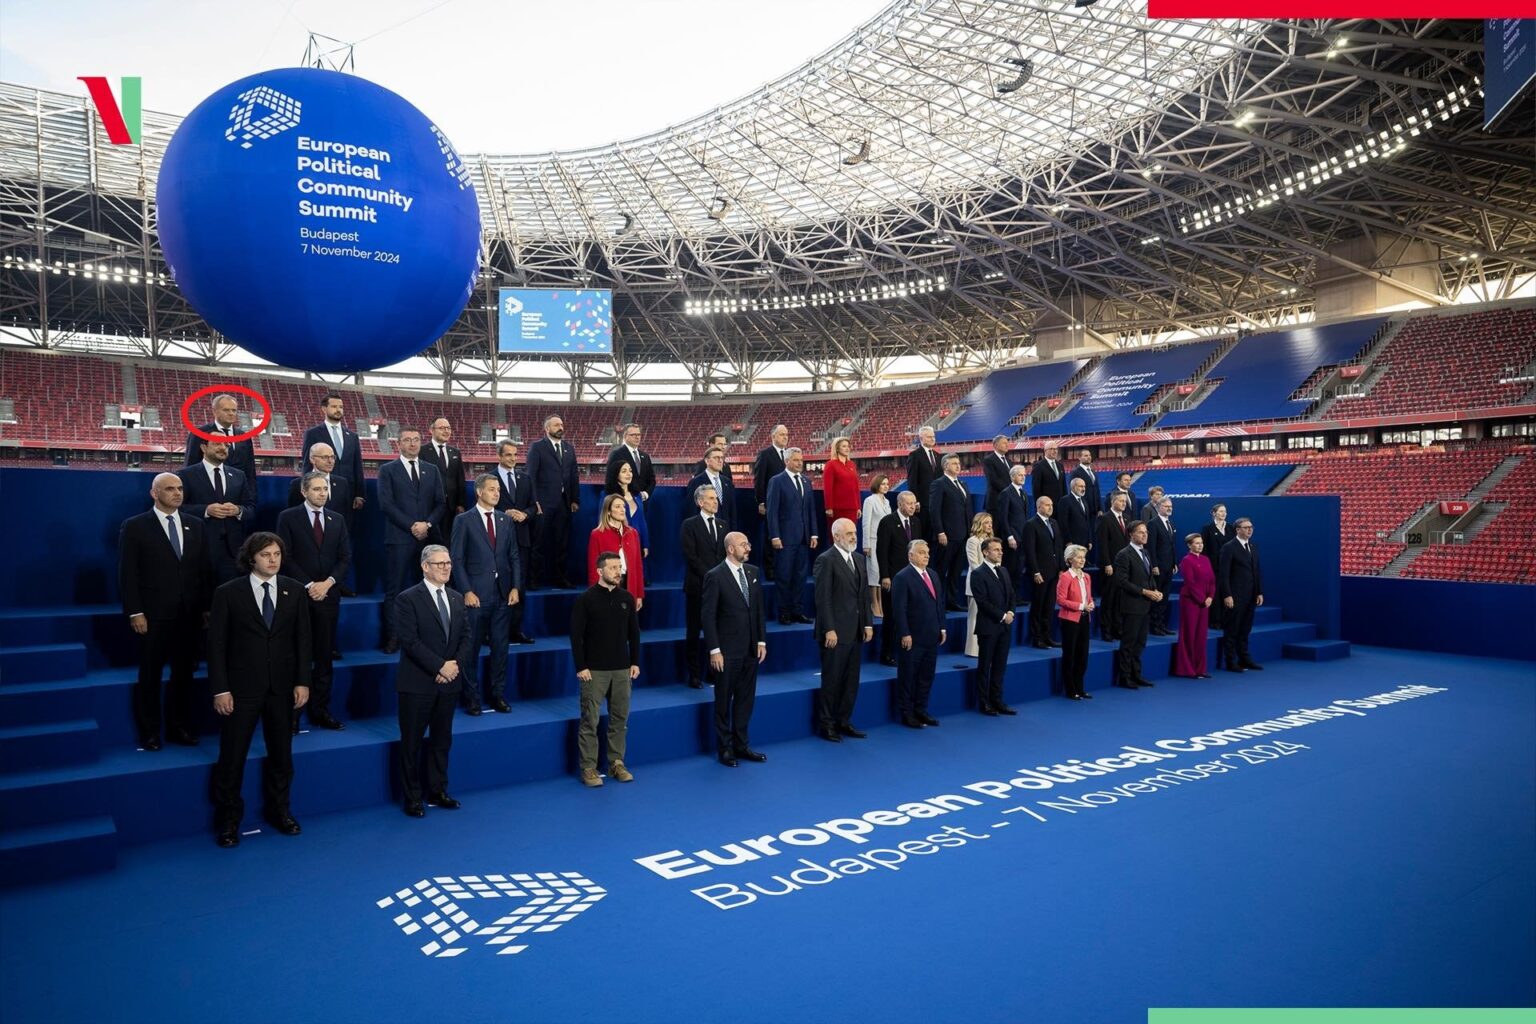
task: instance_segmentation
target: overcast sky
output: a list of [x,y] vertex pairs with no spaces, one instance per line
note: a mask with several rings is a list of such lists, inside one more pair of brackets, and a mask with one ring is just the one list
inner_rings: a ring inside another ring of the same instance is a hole
[[256,71],[301,63],[310,31],[356,44],[356,73],[402,94],[442,127],[463,152],[534,153],[596,146],[657,131],[730,101],[794,68],[840,39],[887,5],[882,0],[342,0],[0,0],[0,80],[85,95],[81,75],[142,76],[144,108],[183,116],[215,88]]

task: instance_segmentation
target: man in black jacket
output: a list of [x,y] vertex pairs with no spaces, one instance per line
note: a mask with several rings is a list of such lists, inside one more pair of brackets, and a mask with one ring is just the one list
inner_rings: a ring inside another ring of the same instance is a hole
[[[346,494],[345,502],[337,506],[351,534],[355,511],[365,504],[365,482],[360,437],[344,426],[344,400],[337,393],[329,393],[322,399],[321,406],[324,413],[324,422],[308,429],[304,434],[301,461],[301,470],[317,469],[344,478],[346,487],[344,492],[336,479],[330,479],[332,503],[341,502],[337,495]],[[320,444],[325,444],[332,454],[332,466],[328,468],[315,460],[314,453]],[[304,499],[290,496],[290,506]]]
[[1056,517],[1064,532],[1068,544],[1077,544],[1091,551],[1094,541],[1094,521],[1086,494],[1086,485],[1082,478],[1073,476],[1069,481],[1069,492],[1057,505]]
[[192,684],[212,581],[202,520],[180,515],[185,493],[181,478],[173,473],[159,473],[152,482],[153,509],[124,520],[119,535],[119,590],[123,609],[134,632],[141,637],[138,677],[133,692],[133,709],[141,748],[150,751],[161,750],[162,711],[161,678],[167,661],[172,667],[164,704],[168,739],[181,745],[196,745],[197,698]]
[[[1149,552],[1152,560],[1156,587],[1166,593],[1170,593],[1178,561],[1179,539],[1176,528],[1172,522],[1173,503],[1171,499],[1164,497],[1158,500],[1157,514],[1147,523],[1149,532]],[[1150,636],[1170,636],[1175,634],[1168,627],[1170,602],[1161,602],[1153,606],[1149,620]]]
[[[306,473],[303,479],[306,500],[303,505],[283,510],[278,516],[277,531],[288,554],[287,567],[290,574],[305,590],[310,621],[313,658],[310,699],[307,705],[308,718],[314,726],[334,730],[345,728],[329,709],[333,674],[333,645],[339,618],[341,587],[351,559],[350,540],[343,515],[327,506],[326,476],[319,470]],[[299,713],[294,711],[293,730],[298,730]]]
[[1092,452],[1086,448],[1079,451],[1077,464],[1069,475],[1069,489],[1072,480],[1080,479],[1084,481],[1084,500],[1088,507],[1090,522],[1095,521],[1104,508],[1101,501],[1101,492],[1096,473],[1092,469]]
[[466,478],[461,451],[449,443],[453,435],[451,423],[446,417],[438,417],[430,426],[431,441],[421,448],[421,459],[437,468],[443,490],[444,502],[439,511],[437,523],[439,539],[446,540],[450,536],[453,519],[465,510],[466,494]]
[[1028,471],[1023,465],[1016,465],[1012,467],[1009,486],[999,493],[992,508],[994,533],[1003,541],[1003,563],[1017,594],[1025,540],[1024,531],[1030,519],[1029,504],[1024,484]]
[[[907,489],[916,495],[919,503],[917,511],[925,511],[922,503],[927,501],[933,481],[942,474],[943,457],[935,448],[936,435],[932,427],[926,426],[918,430],[919,444],[909,455],[907,467]],[[933,512],[929,511],[927,515],[932,520]]]
[[216,590],[209,616],[208,673],[215,711],[225,719],[212,784],[218,845],[227,848],[239,845],[244,806],[241,791],[245,764],[257,723],[262,725],[266,750],[263,762],[264,817],[279,832],[293,837],[302,831],[290,811],[290,791],[293,772],[291,750],[293,714],[307,703],[313,651],[305,588],[294,578],[278,575],[283,561],[283,543],[277,535],[263,531],[251,535],[242,547],[238,561],[248,575],[230,580]]
[[982,543],[983,564],[972,572],[971,593],[977,605],[975,632],[979,651],[977,677],[978,701],[980,713],[988,716],[1015,715],[1016,711],[1006,704],[1004,698],[1004,681],[1013,628],[1015,597],[1012,582],[1001,565],[1002,542],[994,537]]
[[[238,401],[228,394],[215,397],[211,404],[214,420],[199,427],[202,434],[221,436],[229,446],[228,465],[242,473],[244,482],[243,489],[237,494],[231,494],[229,500],[240,505],[254,506],[257,502],[256,468],[252,439],[237,440],[233,438],[244,432],[238,425]],[[189,433],[186,444],[184,464],[190,467],[202,460],[202,446],[208,438]]]
[[[766,525],[767,513],[767,493],[770,482],[785,471],[789,442],[789,432],[787,426],[778,423],[773,429],[770,435],[771,444],[759,452],[753,465],[754,489],[759,519]],[[774,557],[774,550],[765,532],[762,544],[762,564],[764,572],[771,575]]]
[[246,502],[243,496],[247,490],[245,478],[241,471],[228,465],[230,446],[222,442],[202,442],[202,461],[177,471],[184,484],[185,499],[182,509],[183,514],[204,520],[207,545],[216,584],[221,584],[242,574],[237,565],[238,554],[255,517],[255,501]]
[[993,440],[993,451],[985,456],[981,461],[987,484],[984,508],[990,510],[994,509],[996,498],[1011,484],[1013,463],[1009,459],[1010,438],[1005,434],[997,434]]
[[726,558],[725,536],[730,532],[728,525],[719,514],[719,499],[713,487],[703,484],[694,488],[691,493],[699,514],[684,519],[680,532],[681,548],[685,565],[683,587],[685,598],[685,660],[689,687],[700,688],[707,677],[699,644],[702,627],[702,597],[705,575]]
[[1060,647],[1060,643],[1053,640],[1051,629],[1058,575],[1063,567],[1065,542],[1061,526],[1053,519],[1054,505],[1051,497],[1041,496],[1035,502],[1037,514],[1026,525],[1024,534],[1025,568],[1033,586],[1029,618],[1029,639],[1033,647],[1040,649]]
[[949,610],[965,610],[961,578],[967,566],[965,548],[971,517],[970,492],[959,479],[960,460],[958,456],[951,454],[943,457],[943,475],[934,479],[929,489],[927,511],[931,545],[937,574],[944,582],[946,592],[949,596]]
[[1120,591],[1119,612],[1119,648],[1116,655],[1116,686],[1129,689],[1154,686],[1143,677],[1141,658],[1148,635],[1148,613],[1151,605],[1164,599],[1164,592],[1157,588],[1151,570],[1151,559],[1145,548],[1148,538],[1148,527],[1140,520],[1132,520],[1128,530],[1129,543],[1115,558],[1114,587]]
[[396,676],[404,813],[416,819],[425,816],[420,768],[424,735],[426,739],[426,802],[446,810],[458,809],[462,804],[447,793],[449,752],[452,744],[453,719],[472,650],[467,612],[462,595],[447,587],[453,568],[448,548],[431,543],[420,552],[422,582],[399,594],[396,615],[400,654]]
[[609,775],[623,784],[634,780],[624,763],[632,683],[640,673],[640,634],[636,602],[626,589],[621,588],[622,562],[618,554],[610,551],[597,556],[598,581],[578,598],[572,610],[570,632],[572,655],[580,685],[580,721],[577,744],[582,784],[592,788],[604,784],[597,770],[598,756],[597,724],[606,700],[609,718],[607,737]]
[[611,451],[607,461],[605,477],[605,494],[619,493],[619,467],[627,462],[634,471],[629,492],[639,500],[648,501],[656,489],[656,476],[651,456],[640,448],[643,437],[642,427],[636,423],[628,423],[623,428],[622,443]]
[[885,614],[882,620],[881,651],[881,664],[896,667],[896,635],[891,619],[889,599],[894,576],[909,564],[908,545],[914,540],[924,539],[926,535],[922,516],[916,511],[918,503],[915,495],[910,490],[898,493],[896,511],[882,519],[877,528],[877,563],[880,570]]
[[836,519],[831,526],[833,545],[817,559],[814,570],[815,586],[815,632],[821,652],[821,680],[816,705],[820,736],[830,742],[841,742],[844,737],[862,739],[867,735],[851,725],[851,716],[857,699],[860,677],[861,645],[873,638],[873,619],[864,557],[857,551],[857,528],[850,519]]
[[1253,525],[1250,519],[1243,517],[1234,522],[1235,539],[1222,546],[1217,570],[1217,597],[1223,607],[1225,615],[1222,643],[1223,659],[1228,670],[1238,672],[1263,669],[1249,654],[1248,644],[1255,612],[1264,602],[1259,554],[1252,542]]
[[[495,471],[501,483],[496,509],[504,512],[513,520],[518,548],[518,561],[526,589],[532,570],[532,552],[531,524],[534,513],[532,481],[525,468],[517,467],[518,444],[509,440],[503,440],[497,445],[498,465]],[[523,631],[524,613],[528,602],[521,600],[510,608],[510,641],[515,644],[532,644],[534,640]]]
[[[353,510],[351,481],[335,469],[336,457],[330,445],[320,441],[308,450],[308,462],[312,464],[313,470],[322,474],[327,486],[326,506],[342,515],[350,530]],[[305,501],[303,482],[305,473],[291,481],[287,501],[287,508],[296,507]]]
[[745,564],[750,552],[750,544],[744,533],[732,532],[726,536],[727,558],[705,575],[702,603],[704,640],[711,666],[716,675],[714,720],[718,761],[728,767],[737,767],[740,760],[763,762],[768,758],[749,746],[748,728],[755,698],[758,668],[767,652],[764,601],[756,570]]
[[1120,590],[1114,583],[1116,557],[1130,542],[1129,533],[1130,521],[1127,511],[1127,499],[1124,493],[1111,493],[1109,507],[1097,521],[1095,556],[1103,575],[1100,587],[1103,597],[1099,611],[1100,639],[1111,641],[1118,638]]
[[687,495],[693,495],[698,487],[707,485],[715,490],[718,502],[718,514],[728,529],[739,514],[736,507],[735,489],[732,477],[725,464],[725,452],[723,446],[709,449],[702,463],[702,469],[689,480],[686,491]]
[[1065,494],[1066,488],[1064,467],[1060,459],[1059,445],[1048,443],[1041,458],[1036,461],[1031,471],[1031,496],[1037,500],[1041,497],[1051,497],[1054,507]]

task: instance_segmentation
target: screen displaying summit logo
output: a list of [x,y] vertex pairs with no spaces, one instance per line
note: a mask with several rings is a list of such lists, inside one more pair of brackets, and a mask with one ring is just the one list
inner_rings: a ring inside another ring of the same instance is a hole
[[575,871],[457,876],[435,876],[417,882],[375,902],[378,908],[390,912],[393,923],[429,958],[454,958],[475,948],[495,950],[496,955],[514,955],[525,951],[533,936],[549,933],[576,919],[607,895],[606,890]]

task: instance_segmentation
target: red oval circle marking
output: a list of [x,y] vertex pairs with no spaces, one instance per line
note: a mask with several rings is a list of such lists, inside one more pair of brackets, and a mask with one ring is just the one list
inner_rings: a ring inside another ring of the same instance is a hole
[[[232,444],[241,441],[255,438],[265,429],[272,419],[271,405],[261,394],[250,388],[237,384],[215,384],[192,393],[184,400],[180,412],[182,422],[192,435],[207,441],[220,441]],[[221,394],[229,393],[242,394],[255,400],[263,409],[263,417],[254,428],[246,433],[230,436],[212,434],[205,432],[193,423],[189,415],[190,406],[199,398],[216,393]]]

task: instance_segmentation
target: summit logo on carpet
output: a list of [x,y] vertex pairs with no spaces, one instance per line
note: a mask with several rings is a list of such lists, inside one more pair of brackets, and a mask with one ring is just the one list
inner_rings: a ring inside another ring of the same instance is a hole
[[[421,880],[375,902],[378,908],[392,912],[392,922],[414,943],[424,936],[429,940],[418,947],[423,955],[439,958],[458,957],[473,948],[495,949],[497,955],[512,955],[525,951],[532,936],[552,932],[574,920],[606,896],[607,891],[577,872],[543,872],[534,874],[439,876]],[[522,901],[507,913],[500,913],[511,904],[505,902],[481,909],[478,901],[490,900]],[[484,925],[476,917],[484,918],[495,918]]]

